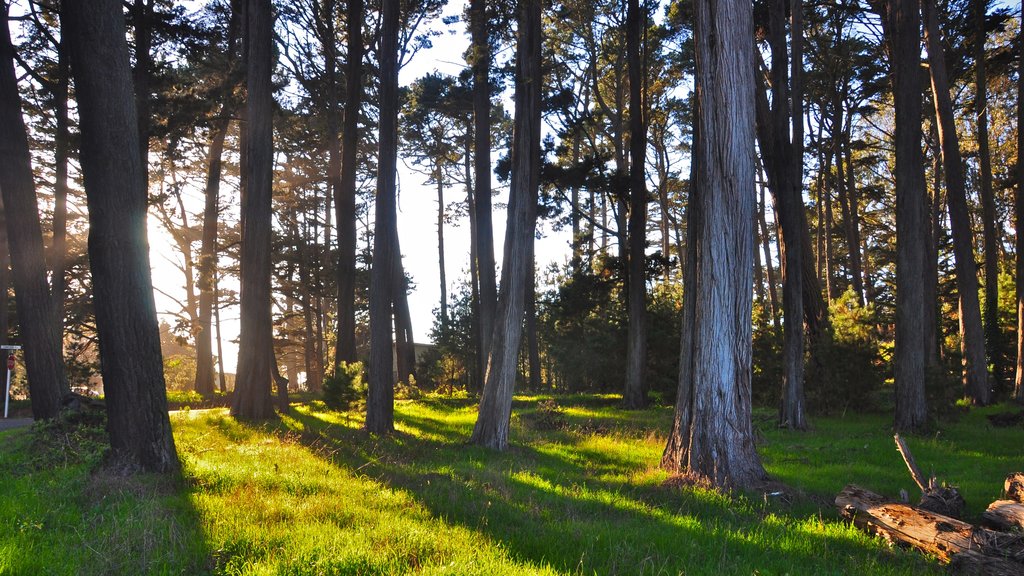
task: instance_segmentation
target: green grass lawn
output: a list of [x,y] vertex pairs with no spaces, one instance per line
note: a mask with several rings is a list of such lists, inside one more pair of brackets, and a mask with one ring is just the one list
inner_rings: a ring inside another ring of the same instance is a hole
[[[446,574],[938,574],[939,565],[921,555],[892,549],[839,522],[830,500],[847,481],[893,496],[902,488],[918,496],[891,440],[889,416],[861,415],[815,419],[813,432],[795,433],[775,429],[769,412],[756,413],[764,463],[773,478],[798,490],[795,499],[761,494],[727,495],[704,489],[665,486],[666,474],[657,467],[671,418],[669,407],[627,412],[617,409],[617,397],[557,397],[561,412],[538,412],[538,397],[517,397],[513,418],[513,448],[502,454],[465,444],[476,416],[474,402],[431,398],[396,405],[396,435],[380,439],[362,432],[360,415],[329,412],[318,402],[293,406],[293,414],[271,424],[253,426],[237,423],[223,409],[183,411],[172,415],[178,449],[184,463],[184,479],[122,478],[94,472],[97,450],[88,438],[65,437],[43,442],[25,430],[0,434],[0,574]],[[983,416],[994,409],[976,410],[928,437],[909,439],[921,468],[961,487],[974,518],[999,494],[1005,473],[1024,469],[1024,428],[993,429]]]

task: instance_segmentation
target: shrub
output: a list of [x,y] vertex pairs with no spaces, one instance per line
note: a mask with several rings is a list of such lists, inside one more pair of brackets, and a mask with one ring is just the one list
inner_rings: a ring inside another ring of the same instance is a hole
[[347,363],[342,361],[333,373],[326,376],[323,385],[323,400],[329,409],[342,411],[351,409],[365,401],[367,387],[364,374],[364,365],[360,362]]

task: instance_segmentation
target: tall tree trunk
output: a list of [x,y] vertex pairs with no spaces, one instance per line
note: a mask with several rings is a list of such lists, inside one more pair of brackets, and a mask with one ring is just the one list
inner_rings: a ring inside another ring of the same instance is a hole
[[107,411],[107,427],[113,452],[124,468],[170,473],[180,468],[169,421],[146,231],[147,195],[138,142],[137,121],[121,1],[115,0],[70,0],[62,3],[61,28],[68,35],[80,122],[81,142],[81,162],[89,213],[89,257],[92,274],[94,302]]
[[[764,156],[770,187],[777,191],[776,196],[783,243],[782,260],[783,296],[783,388],[779,419],[780,425],[799,430],[806,429],[804,382],[804,313],[802,260],[805,256],[800,225],[803,208],[801,180],[797,178],[802,172],[802,147],[789,139],[791,119],[793,126],[802,123],[802,113],[787,106],[789,99],[785,25],[786,0],[773,0],[770,18],[770,41],[772,53],[772,93],[771,124],[761,121],[758,126],[761,152]],[[768,115],[764,91],[758,90],[755,104],[763,110],[757,115],[763,119]],[[799,149],[801,157],[796,158]]]
[[758,213],[758,224],[760,229],[761,245],[764,257],[766,280],[768,287],[768,295],[772,322],[776,334],[782,333],[782,327],[780,326],[778,306],[778,299],[776,287],[777,283],[770,248],[770,235],[765,216],[765,211],[767,210],[765,192],[768,184],[763,184],[760,189],[760,197],[759,201],[760,207]]
[[149,171],[148,161],[151,118],[151,80],[153,64],[152,50],[153,38],[152,22],[154,0],[134,0],[130,9],[133,18],[135,46],[135,65],[132,71],[134,84],[137,119],[138,142],[142,165],[143,177],[148,189]]
[[[1015,376],[1014,398],[1019,402],[1024,402],[1024,151],[1024,101],[1024,26],[1017,37],[1018,60],[1017,107],[1017,147],[1018,153],[1016,169],[1017,183],[1014,200],[1015,224],[1015,257],[1017,320],[1017,352]],[[1022,2],[1022,13],[1024,13],[1024,2]]]
[[868,302],[865,298],[864,275],[862,263],[861,244],[859,195],[856,184],[851,142],[852,118],[848,117],[844,138],[843,147],[846,167],[845,174],[845,181],[846,195],[850,211],[847,235],[848,248],[849,254],[853,287],[858,297],[858,302],[863,305]]
[[213,302],[212,306],[216,335],[218,374],[219,391],[223,394],[227,394],[228,390],[227,386],[222,339],[220,314],[219,293],[219,275],[215,265],[213,279]]
[[58,79],[56,85],[55,101],[56,131],[54,145],[54,165],[55,173],[52,250],[50,259],[51,273],[51,294],[59,332],[63,336],[63,330],[66,294],[66,283],[68,191],[68,174],[70,139],[68,98],[70,73],[69,66],[68,43],[66,37],[62,35],[58,48]]
[[408,384],[411,383],[410,375],[415,380],[415,367],[416,357],[410,307],[408,301],[408,284],[401,258],[400,245],[396,229],[394,233],[393,245],[395,253],[394,266],[393,303],[395,338],[395,358],[398,371],[397,380]]
[[511,160],[512,175],[502,270],[501,289],[489,354],[485,383],[477,419],[471,439],[473,443],[499,450],[507,448],[517,360],[521,341],[526,289],[534,239],[539,181],[542,71],[541,62],[541,0],[523,0],[519,4],[515,89],[515,114]]
[[924,294],[921,281],[924,271],[925,244],[923,164],[921,150],[921,93],[919,53],[920,49],[920,6],[917,0],[887,0],[884,24],[889,46],[889,57],[893,85],[895,116],[897,262],[895,371],[896,395],[895,427],[899,431],[915,431],[926,426],[925,374]]
[[983,327],[978,296],[978,284],[969,211],[967,202],[963,163],[959,147],[945,66],[945,58],[942,46],[934,0],[924,0],[925,36],[928,49],[932,90],[942,153],[953,245],[960,309],[961,348],[964,362],[963,379],[965,396],[975,403],[983,405],[989,403],[990,399]]
[[[987,70],[985,44],[987,38],[986,23],[986,0],[972,0],[975,24],[974,53],[976,77],[975,88],[975,112],[980,178],[980,196],[982,207],[984,262],[984,290],[985,296],[984,325],[986,348],[993,370],[995,381],[1001,385],[1003,360],[1000,354],[1001,349],[1000,342],[1001,336],[998,321],[998,296],[999,246],[997,232],[997,219],[993,189],[991,159],[989,144],[987,100]],[[984,365],[987,371],[988,361]]]
[[[680,354],[676,401],[673,422],[665,449],[660,463],[662,468],[671,471],[685,470],[688,466],[688,450],[694,414],[695,383],[694,378],[694,341],[696,330],[697,308],[696,303],[697,275],[697,262],[699,234],[704,232],[703,203],[695,200],[703,194],[698,176],[696,155],[698,151],[695,146],[691,155],[689,182],[690,195],[686,207],[686,227],[685,256],[683,264],[683,305],[680,338]],[[697,109],[701,102],[695,99],[693,142],[700,140],[700,125],[696,120]]]
[[443,167],[439,161],[435,171],[435,176],[437,187],[438,210],[437,217],[438,259],[440,296],[440,310],[442,330],[447,331],[448,325],[448,315],[447,286],[445,266],[444,239],[444,217],[445,213],[444,190],[442,175]]
[[212,396],[214,391],[214,370],[212,336],[211,330],[214,302],[214,275],[217,264],[217,232],[219,209],[219,191],[222,163],[221,158],[229,122],[225,116],[214,123],[208,151],[207,176],[201,246],[198,266],[199,272],[198,284],[199,296],[198,326],[195,334],[196,344],[196,365],[195,390],[206,398]]
[[627,33],[627,63],[629,78],[629,129],[630,135],[629,196],[630,200],[628,226],[628,325],[627,364],[625,383],[624,404],[627,408],[641,408],[647,404],[645,381],[647,348],[646,272],[646,256],[647,196],[645,170],[645,161],[647,142],[647,122],[642,90],[643,74],[641,56],[640,35],[646,19],[641,12],[638,0],[628,0],[626,23]]
[[930,138],[934,144],[933,177],[932,195],[927,197],[929,213],[925,220],[927,227],[925,261],[925,275],[923,279],[925,312],[924,317],[926,375],[929,379],[939,371],[941,356],[941,326],[938,296],[938,249],[939,235],[935,229],[939,224],[939,198],[941,194],[941,149],[936,122],[932,122]]
[[239,350],[234,397],[231,410],[233,416],[244,419],[265,419],[274,415],[271,393],[272,317],[271,266],[272,173],[273,169],[272,20],[270,0],[247,0],[247,109],[248,137],[244,143],[247,161],[247,185],[242,198],[242,223],[240,273],[240,325]]
[[400,9],[398,0],[382,0],[381,29],[379,41],[380,107],[378,164],[373,253],[369,296],[370,314],[370,356],[366,427],[369,432],[383,434],[393,431],[394,391],[394,374],[392,360],[392,307],[396,285],[403,286],[402,279],[396,276],[396,260],[399,256],[395,244],[397,236],[396,189],[397,155],[398,73],[398,40],[400,21]]
[[335,363],[356,361],[355,283],[357,243],[356,222],[356,188],[359,135],[359,118],[362,96],[362,59],[364,50],[362,36],[362,24],[364,8],[363,0],[348,0],[346,13],[347,47],[347,59],[345,71],[346,82],[342,132],[340,176],[335,193],[335,203],[339,257],[337,272],[338,295],[337,310],[337,329]]
[[[479,315],[479,306],[480,302],[477,245],[478,240],[475,201],[475,195],[473,181],[473,161],[471,153],[473,142],[472,125],[467,125],[464,167],[466,185],[467,203],[467,211],[470,222],[470,268],[471,298],[471,332],[477,344],[481,342]],[[468,388],[475,390],[482,388],[483,375],[485,371],[486,357],[477,346],[473,366],[465,368],[470,375]]]
[[491,199],[491,88],[489,78],[491,51],[488,30],[487,0],[470,0],[469,6],[472,50],[473,94],[474,130],[475,209],[477,224],[476,246],[480,296],[479,315],[481,341],[478,346],[482,357],[488,356],[495,326],[497,297]]
[[541,365],[537,327],[536,294],[536,264],[534,247],[531,243],[531,255],[528,270],[528,279],[526,283],[525,308],[525,326],[527,341],[527,348],[529,375],[529,389],[536,391],[541,389],[543,385],[541,371]]
[[5,4],[0,41],[0,133],[5,134],[0,140],[0,181],[8,244],[12,262],[12,277],[15,289],[19,329],[22,333],[33,417],[37,419],[49,419],[58,415],[62,395],[68,391],[68,382],[64,373],[60,326],[47,283],[43,241],[31,164],[31,154],[23,117],[14,66],[14,48],[11,42]]
[[832,165],[833,155],[828,152],[823,152],[825,159],[823,185],[820,191],[823,209],[822,214],[824,219],[822,228],[823,232],[822,237],[823,254],[822,258],[824,270],[825,294],[830,301],[837,297],[835,286],[833,222],[832,193],[836,186],[835,180],[832,176]]
[[[717,485],[745,488],[760,484],[766,476],[755,448],[751,414],[751,329],[753,237],[754,196],[750,193],[754,185],[754,109],[752,9],[750,2],[698,0],[695,4],[696,81],[698,137],[694,145],[698,185],[691,196],[691,206],[699,206],[700,221],[691,237],[697,245],[690,249],[695,263],[687,268],[692,274],[687,299],[694,299],[691,351],[682,352],[690,373],[690,392],[678,394],[676,420],[689,420],[689,427],[673,429],[662,463],[677,464],[671,469],[706,478]],[[691,407],[680,403],[692,399]]]

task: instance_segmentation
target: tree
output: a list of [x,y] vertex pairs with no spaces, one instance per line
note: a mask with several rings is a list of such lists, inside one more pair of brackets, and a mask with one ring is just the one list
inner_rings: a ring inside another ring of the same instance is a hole
[[61,24],[69,39],[81,130],[81,162],[89,213],[89,253],[102,372],[105,390],[109,433],[113,453],[125,469],[170,472],[180,469],[168,418],[164,378],[147,243],[146,220],[146,191],[139,146],[122,3],[116,0],[70,0],[64,3]]
[[356,228],[356,191],[359,135],[359,118],[362,96],[362,71],[363,45],[362,34],[363,0],[351,0],[347,2],[346,21],[346,32],[347,58],[345,68],[345,88],[341,138],[342,148],[339,180],[335,189],[335,203],[339,257],[337,274],[338,292],[337,312],[338,316],[335,363],[357,361],[356,353],[355,288],[357,239]]
[[920,3],[916,0],[888,0],[884,6],[883,23],[888,44],[895,110],[896,262],[896,328],[895,361],[896,402],[895,425],[898,431],[914,431],[922,429],[926,424],[925,383],[925,366],[924,291],[921,279],[924,273],[925,246],[924,173],[921,146],[921,97],[919,53],[920,49]]
[[640,408],[646,404],[645,382],[647,337],[646,292],[646,257],[647,196],[645,170],[645,161],[647,142],[647,122],[643,92],[640,35],[647,17],[641,11],[638,0],[628,0],[626,24],[627,48],[627,64],[629,76],[629,110],[630,148],[629,185],[630,205],[628,231],[629,235],[627,289],[629,324],[627,350],[627,366],[625,382],[624,403],[627,408]]
[[366,425],[368,431],[381,434],[393,431],[394,392],[393,387],[393,366],[392,313],[395,287],[397,282],[395,261],[399,256],[395,245],[397,238],[396,188],[398,139],[397,123],[398,109],[398,57],[400,13],[398,0],[383,0],[381,11],[382,20],[378,50],[379,68],[380,119],[379,123],[377,188],[376,193],[373,258],[370,291],[370,357]]
[[714,2],[702,0],[695,3],[696,80],[697,106],[693,187],[690,201],[685,290],[686,311],[684,318],[679,387],[673,425],[661,465],[675,472],[685,471],[723,486],[752,487],[766,477],[755,448],[751,417],[751,328],[753,269],[754,167],[753,163],[754,89],[750,64],[753,51],[752,4],[739,1]]
[[502,451],[508,446],[513,389],[522,334],[525,308],[526,284],[531,276],[529,268],[532,264],[532,247],[536,222],[537,201],[539,184],[542,69],[541,64],[541,0],[524,0],[519,3],[515,87],[515,122],[511,155],[511,181],[500,290],[495,324],[490,346],[483,392],[471,442]]
[[479,352],[481,361],[488,356],[495,320],[495,309],[497,295],[491,201],[491,86],[489,77],[491,62],[491,45],[488,28],[487,0],[470,0],[471,57],[470,62],[473,75],[474,147],[474,206],[476,225],[474,240],[476,255],[475,267],[479,286]]
[[205,396],[212,396],[214,392],[213,333],[213,309],[217,305],[214,281],[217,265],[217,247],[220,188],[222,168],[222,156],[233,107],[231,93],[237,81],[234,63],[238,37],[241,26],[241,1],[233,0],[225,49],[226,63],[225,77],[222,83],[220,115],[211,122],[209,138],[206,183],[201,245],[198,266],[198,325],[195,330],[196,358],[195,390]]
[[[985,44],[987,39],[987,0],[971,0],[971,10],[975,26],[973,44],[976,77],[974,107],[977,136],[980,188],[979,192],[982,208],[983,246],[984,250],[984,290],[985,296],[984,329],[985,345],[997,377],[1002,374],[1002,364],[998,318],[998,300],[999,248],[997,236],[997,222],[989,140],[987,83],[988,79]],[[990,391],[986,377],[983,391],[980,385],[968,386],[967,396],[974,401],[983,405],[989,402]],[[988,363],[984,362],[983,367],[987,370]]]
[[967,198],[965,177],[945,64],[946,60],[939,29],[934,0],[923,0],[926,39],[928,51],[930,76],[941,149],[942,167],[945,178],[954,253],[959,301],[959,314],[964,371],[963,376],[965,396],[982,405],[989,403],[989,388],[985,349],[985,339],[978,295],[978,281],[974,255],[973,236]]
[[62,396],[69,390],[63,366],[60,323],[47,282],[42,233],[31,164],[31,157],[14,67],[14,48],[10,39],[7,11],[5,4],[0,41],[0,132],[6,135],[0,140],[0,189],[12,266],[12,276],[16,297],[19,327],[22,335],[34,419],[49,419],[58,415]]
[[247,85],[246,121],[248,125],[247,137],[244,141],[247,177],[242,197],[242,227],[240,269],[240,320],[239,353],[234,397],[230,413],[238,419],[265,419],[275,414],[271,396],[273,341],[271,313],[271,225],[273,154],[272,17],[270,0],[248,0],[246,5]]
[[[1016,237],[1015,256],[1017,314],[1017,351],[1014,394],[1014,399],[1024,403],[1024,153],[1024,82],[1024,26],[1022,26],[1017,39],[1018,63],[1017,96],[1017,142],[1016,185],[1014,204]],[[1024,3],[1022,3],[1022,13],[1024,13]]]

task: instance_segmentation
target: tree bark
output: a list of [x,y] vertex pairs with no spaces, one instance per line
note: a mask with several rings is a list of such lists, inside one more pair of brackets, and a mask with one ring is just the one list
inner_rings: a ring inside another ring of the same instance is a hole
[[[976,121],[983,231],[984,263],[984,289],[985,297],[984,320],[985,343],[988,359],[992,363],[995,380],[1001,382],[1003,360],[1000,356],[1001,347],[999,343],[1001,337],[998,321],[998,296],[999,246],[997,232],[997,223],[989,142],[987,98],[987,70],[985,44],[987,38],[986,23],[986,0],[971,0],[975,26],[974,51],[976,77],[974,110]],[[983,364],[987,372],[988,361]],[[987,403],[991,400],[986,398],[982,403]]]
[[58,78],[54,95],[56,131],[54,145],[54,164],[55,174],[52,249],[50,261],[51,273],[51,295],[59,333],[63,335],[66,293],[68,189],[68,174],[70,139],[69,118],[69,84],[70,78],[68,44],[66,37],[62,35],[58,48]]
[[415,367],[416,359],[411,314],[408,301],[408,284],[402,263],[400,245],[396,229],[394,233],[393,245],[395,254],[394,263],[393,307],[394,317],[396,363],[398,371],[396,380],[409,384],[415,379]]
[[214,368],[212,338],[212,321],[215,296],[214,291],[214,275],[217,264],[217,233],[219,210],[219,191],[222,163],[221,158],[229,122],[226,117],[215,122],[211,128],[212,134],[208,151],[207,177],[201,246],[200,250],[198,286],[199,290],[198,323],[195,335],[196,347],[196,363],[195,390],[206,398],[214,394]]
[[924,295],[921,281],[924,271],[925,245],[923,164],[921,150],[921,93],[918,58],[907,56],[919,54],[920,41],[920,7],[917,0],[887,0],[883,22],[887,39],[895,105],[896,205],[897,262],[895,372],[896,394],[895,428],[901,432],[919,431],[926,426],[925,373]]
[[525,306],[526,310],[525,317],[525,327],[527,338],[527,348],[529,375],[529,383],[530,389],[536,391],[543,387],[537,325],[536,298],[536,263],[534,250],[531,244],[531,255],[528,270],[529,277],[526,286]]
[[491,200],[491,88],[489,78],[491,51],[488,30],[487,0],[470,0],[469,12],[470,17],[473,83],[475,197],[477,269],[480,295],[479,318],[481,340],[478,345],[481,357],[489,356],[490,344],[495,327],[497,294]]
[[629,78],[629,127],[630,135],[629,196],[630,200],[628,224],[628,272],[627,276],[628,324],[627,363],[624,396],[624,407],[635,409],[644,407],[647,403],[646,390],[647,322],[646,299],[646,257],[647,195],[645,171],[645,161],[647,142],[647,121],[643,99],[642,80],[644,75],[641,60],[640,36],[646,17],[641,12],[638,0],[628,0],[626,21],[627,35],[627,63]]
[[502,451],[508,444],[513,389],[522,334],[526,288],[534,238],[539,183],[542,73],[541,62],[541,0],[524,0],[519,3],[515,90],[515,122],[511,154],[512,172],[500,293],[488,361],[483,393],[471,442]]
[[964,363],[963,378],[965,396],[975,403],[983,405],[989,403],[990,399],[983,327],[978,296],[978,283],[964,173],[946,73],[944,52],[942,46],[934,0],[924,0],[925,38],[928,49],[931,81],[945,176],[959,297],[961,342]]
[[68,34],[80,121],[81,161],[89,213],[89,255],[93,284],[93,295],[108,419],[107,427],[113,453],[125,469],[172,473],[180,468],[168,416],[158,326],[152,286],[146,226],[147,196],[138,138],[137,121],[121,1],[114,0],[64,1],[61,18],[62,30]]
[[148,192],[149,168],[148,164],[151,117],[151,99],[150,90],[153,62],[152,52],[153,36],[152,24],[154,0],[134,0],[130,9],[133,18],[135,46],[135,64],[132,73],[134,83],[137,118],[138,141],[144,181]]
[[247,0],[247,114],[248,132],[245,144],[247,163],[247,185],[242,198],[242,225],[240,271],[240,323],[239,352],[234,397],[231,410],[233,417],[245,419],[265,419],[274,416],[271,376],[272,372],[271,263],[272,178],[273,174],[272,16],[270,0]]
[[400,12],[398,0],[383,0],[381,16],[382,22],[379,42],[380,106],[378,167],[375,214],[373,257],[369,298],[370,312],[370,358],[366,426],[369,432],[383,434],[393,431],[394,391],[393,387],[394,375],[392,360],[392,306],[396,284],[401,285],[401,279],[395,276],[397,253],[395,242],[397,235],[396,189],[397,154],[398,74],[398,43]]
[[1013,397],[1018,402],[1024,402],[1024,154],[1020,153],[1024,150],[1024,26],[1017,36],[1018,66],[1017,97],[1017,145],[1018,155],[1016,167],[1016,187],[1014,199],[1015,237],[1015,257],[1017,320],[1017,349],[1014,392]]
[[448,316],[447,285],[445,265],[444,238],[444,217],[445,213],[444,188],[442,173],[443,167],[439,161],[435,171],[437,190],[438,211],[437,217],[438,257],[440,300],[440,318],[442,330],[446,332],[448,327]]
[[[720,2],[701,0],[695,3],[696,87],[698,100],[695,147],[696,181],[700,183],[691,195],[691,206],[696,206],[701,218],[692,237],[696,244],[689,249],[693,258],[691,291],[686,295],[695,302],[691,352],[682,351],[684,361],[689,354],[690,366],[680,370],[690,372],[689,394],[681,391],[676,408],[676,421],[690,420],[686,429],[674,429],[662,462],[677,463],[675,470],[710,479],[715,485],[745,488],[760,484],[766,476],[755,448],[751,417],[751,330],[753,238],[751,224],[754,208],[754,172],[753,157],[755,96],[751,61],[754,50],[752,28],[752,4],[736,0]],[[693,401],[689,407],[680,402]]]
[[64,372],[59,318],[55,311],[46,276],[43,240],[31,163],[31,156],[14,66],[14,48],[10,39],[6,5],[3,11],[3,27],[0,39],[0,133],[5,134],[0,140],[0,185],[17,307],[19,329],[22,334],[33,417],[38,420],[57,417],[62,395],[68,391],[68,383]]
[[364,50],[362,36],[363,0],[348,0],[346,15],[347,47],[347,60],[345,70],[345,95],[342,130],[340,180],[335,191],[335,203],[339,256],[337,272],[338,293],[337,314],[337,329],[335,363],[356,361],[355,283],[357,242],[356,223],[356,188],[359,135],[359,118],[362,96],[362,59]]
[[783,383],[779,417],[780,425],[799,430],[806,429],[804,382],[804,290],[803,259],[807,255],[801,243],[805,240],[800,229],[803,210],[802,186],[796,175],[802,174],[802,145],[800,158],[796,157],[798,146],[789,137],[791,119],[794,125],[802,123],[802,114],[793,116],[794,112],[787,104],[790,98],[786,46],[785,20],[786,0],[774,0],[771,6],[770,23],[770,43],[772,54],[772,107],[769,111],[765,93],[760,89],[756,95],[759,145],[763,156],[770,187],[776,192],[776,202],[782,238],[781,264],[783,287]]

